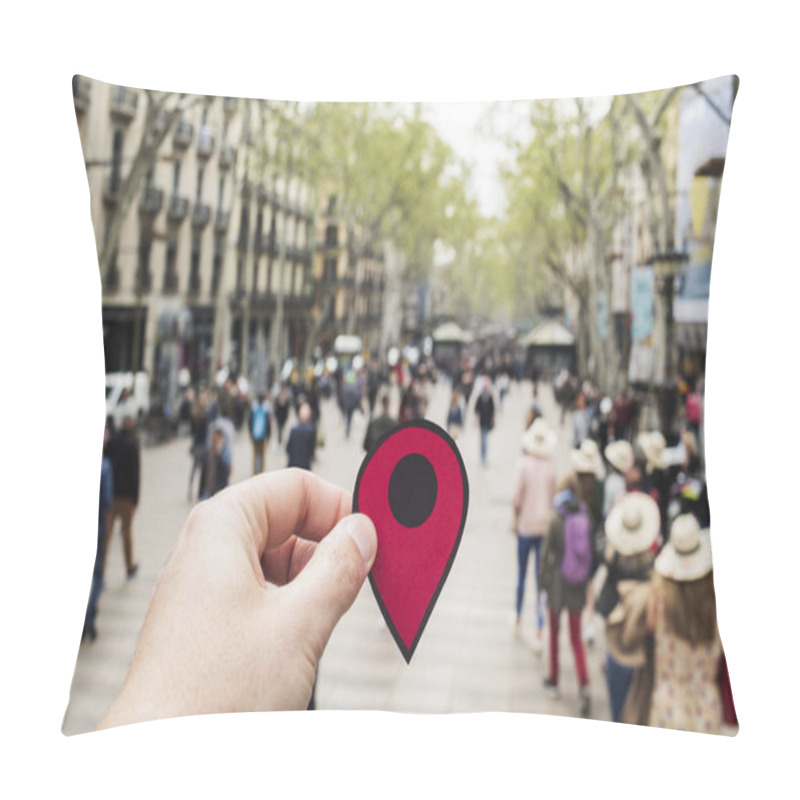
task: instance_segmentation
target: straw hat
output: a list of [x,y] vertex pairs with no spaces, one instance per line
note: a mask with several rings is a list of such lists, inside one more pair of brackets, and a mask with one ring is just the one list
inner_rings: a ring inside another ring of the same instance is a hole
[[661,469],[665,469],[669,466],[664,454],[666,447],[666,442],[663,435],[658,431],[641,433],[636,441],[646,457],[648,471],[655,468]]
[[605,470],[601,455],[597,443],[593,440],[587,437],[582,443],[580,448],[576,449],[571,452],[571,459],[573,468],[576,473],[592,473],[601,481],[605,476]]
[[522,447],[525,452],[531,455],[545,458],[551,456],[555,448],[556,440],[556,433],[550,430],[543,418],[537,418],[525,432],[522,437]]
[[676,581],[695,581],[705,576],[712,570],[712,556],[709,530],[702,530],[696,518],[690,514],[684,514],[675,519],[670,530],[670,538],[656,559],[654,567],[659,574]]
[[633,466],[635,458],[633,449],[629,442],[625,440],[619,440],[610,443],[604,450],[604,454],[609,463],[623,474],[625,473]]
[[608,540],[620,555],[627,556],[646,552],[654,543],[660,532],[660,515],[657,503],[647,494],[640,492],[632,492],[624,495],[611,509],[605,523],[605,530]]

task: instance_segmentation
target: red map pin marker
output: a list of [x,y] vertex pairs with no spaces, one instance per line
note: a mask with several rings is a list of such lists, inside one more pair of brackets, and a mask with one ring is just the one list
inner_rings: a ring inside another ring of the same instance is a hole
[[369,576],[371,585],[382,614],[405,660],[409,663],[451,568],[463,533],[468,509],[468,483],[465,467],[455,443],[442,428],[424,419],[398,425],[383,435],[361,465],[354,490],[353,509],[370,517],[377,529],[378,552]]

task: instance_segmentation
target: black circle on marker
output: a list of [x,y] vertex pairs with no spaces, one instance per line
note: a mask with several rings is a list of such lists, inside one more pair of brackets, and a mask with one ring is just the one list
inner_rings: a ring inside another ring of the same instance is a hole
[[399,460],[392,471],[388,486],[388,500],[393,515],[401,525],[411,528],[420,526],[429,518],[435,507],[438,494],[438,485],[434,467],[426,457],[418,453],[410,453]]

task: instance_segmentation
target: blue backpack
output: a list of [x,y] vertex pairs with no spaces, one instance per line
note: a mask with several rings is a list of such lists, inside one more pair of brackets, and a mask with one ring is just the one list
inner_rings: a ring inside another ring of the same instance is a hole
[[268,429],[268,411],[264,406],[259,404],[253,408],[251,424],[251,430],[252,438],[256,441],[261,441],[265,439]]
[[564,580],[571,584],[582,584],[587,580],[590,574],[592,562],[592,551],[590,522],[583,506],[579,511],[565,514],[564,519],[564,552],[560,567],[560,571]]

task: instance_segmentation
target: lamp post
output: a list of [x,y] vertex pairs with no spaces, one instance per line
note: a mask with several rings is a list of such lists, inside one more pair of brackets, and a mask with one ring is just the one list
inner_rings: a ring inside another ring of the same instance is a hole
[[673,307],[675,279],[687,258],[686,254],[677,252],[670,248],[664,252],[653,254],[647,263],[653,267],[657,290],[662,298],[664,313],[664,363],[663,379],[659,388],[661,397],[661,428],[665,436],[669,435],[673,416],[675,411],[677,384],[674,373],[673,344],[673,332],[674,322]]

